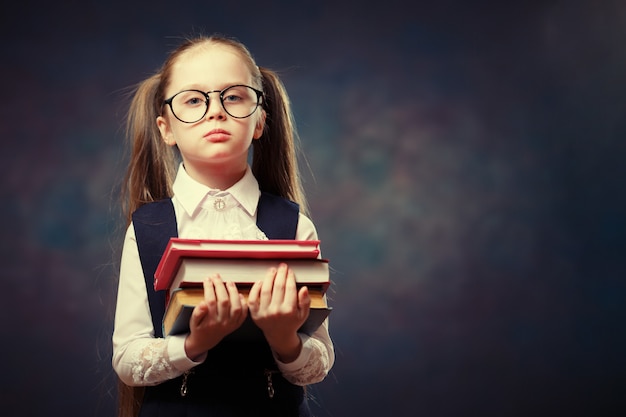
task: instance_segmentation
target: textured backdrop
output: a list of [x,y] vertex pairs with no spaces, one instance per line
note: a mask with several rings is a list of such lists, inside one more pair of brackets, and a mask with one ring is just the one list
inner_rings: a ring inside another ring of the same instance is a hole
[[157,2],[27,1],[1,6],[0,134],[5,145],[0,154],[2,237],[3,311],[1,413],[7,416],[113,416],[115,380],[110,366],[112,317],[123,223],[116,195],[126,161],[123,128],[128,88],[153,73],[182,34],[218,32],[237,37],[250,47],[259,64],[279,70],[291,95],[306,159],[305,184],[325,255],[334,265],[331,332],[337,349],[336,366],[325,382],[311,388],[317,417],[372,416],[524,416],[623,415],[626,378],[625,296],[626,178],[626,4],[621,1],[414,1],[409,9],[396,0],[381,2]]

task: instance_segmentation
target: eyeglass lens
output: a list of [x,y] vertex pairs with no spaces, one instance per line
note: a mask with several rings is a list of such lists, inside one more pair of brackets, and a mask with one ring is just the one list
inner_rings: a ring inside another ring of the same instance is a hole
[[[220,95],[220,100],[224,110],[231,116],[237,118],[244,118],[249,116],[257,109],[259,98],[255,90],[247,86],[232,86],[222,91]],[[172,111],[177,118],[184,122],[191,123],[198,121],[204,117],[208,109],[209,101],[204,93],[196,90],[187,90],[179,93],[174,96],[171,102]]]

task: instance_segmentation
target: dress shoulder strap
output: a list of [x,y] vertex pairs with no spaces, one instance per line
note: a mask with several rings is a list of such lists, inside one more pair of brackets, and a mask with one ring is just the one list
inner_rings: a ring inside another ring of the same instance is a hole
[[155,291],[153,285],[155,272],[161,257],[171,237],[178,237],[177,225],[172,199],[164,199],[143,205],[133,213],[132,218],[140,258],[152,317],[152,321],[156,337],[162,337],[162,319],[165,313],[166,291]]
[[257,209],[257,225],[266,235],[270,239],[295,239],[296,235],[299,216],[299,205],[289,200],[266,192],[262,192],[259,201]]

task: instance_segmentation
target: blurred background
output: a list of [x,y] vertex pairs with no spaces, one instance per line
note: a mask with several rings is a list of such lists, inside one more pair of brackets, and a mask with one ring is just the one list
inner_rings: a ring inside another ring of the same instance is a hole
[[620,0],[523,1],[328,1],[180,2],[80,1],[48,2],[28,0],[1,5],[0,133],[6,147],[0,153],[2,236],[2,331],[1,414],[7,416],[113,416],[115,412],[115,377],[110,367],[112,319],[123,224],[117,194],[127,161],[123,130],[129,88],[153,73],[184,35],[216,32],[236,37],[250,48],[259,64],[279,71],[291,96],[302,142],[305,185],[324,254],[334,265],[331,332],[336,348],[336,365],[327,380],[310,388],[317,417],[372,416],[592,416],[625,415],[626,361],[625,302],[626,174],[626,3]]

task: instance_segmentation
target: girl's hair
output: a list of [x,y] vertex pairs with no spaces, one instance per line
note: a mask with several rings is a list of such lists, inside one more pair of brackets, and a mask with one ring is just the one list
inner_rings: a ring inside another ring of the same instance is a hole
[[134,211],[144,204],[172,196],[172,185],[179,159],[173,149],[163,141],[156,124],[156,118],[162,114],[165,90],[170,81],[173,66],[183,54],[204,46],[220,45],[232,48],[236,51],[250,70],[255,88],[261,89],[264,93],[262,106],[266,113],[265,127],[262,136],[253,142],[253,148],[251,168],[258,181],[261,190],[287,198],[299,204],[303,213],[307,213],[308,209],[299,174],[297,157],[298,141],[289,98],[283,84],[276,73],[270,69],[258,67],[248,49],[239,41],[219,36],[201,36],[187,39],[171,53],[159,71],[138,85],[130,105],[127,121],[127,137],[131,145],[131,156],[122,191],[124,208],[128,225]]
[[[220,45],[232,48],[238,53],[251,72],[254,86],[264,92],[263,108],[266,112],[265,128],[261,138],[253,141],[252,170],[259,183],[260,189],[289,199],[299,204],[302,212],[307,214],[308,210],[300,179],[297,161],[297,136],[289,99],[285,89],[277,74],[271,70],[258,67],[248,49],[236,40],[217,36],[188,38],[170,54],[160,70],[137,86],[129,108],[126,134],[131,146],[131,157],[122,189],[122,201],[128,225],[135,210],[144,204],[172,196],[172,185],[179,159],[172,147],[165,144],[157,127],[156,120],[162,113],[165,90],[170,81],[173,66],[183,54],[204,46]],[[118,389],[118,416],[135,416],[138,412],[143,389],[138,387],[129,387],[119,380]]]

